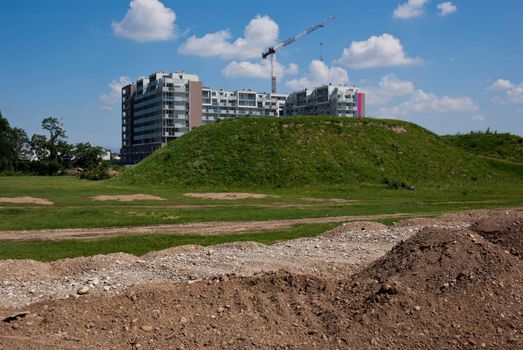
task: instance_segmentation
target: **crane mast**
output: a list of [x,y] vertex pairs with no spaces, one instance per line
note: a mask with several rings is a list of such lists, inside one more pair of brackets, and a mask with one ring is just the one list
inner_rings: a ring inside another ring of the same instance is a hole
[[266,59],[271,55],[271,89],[272,93],[276,93],[276,78],[275,74],[274,69],[276,58],[276,53],[279,49],[289,45],[300,39],[305,36],[319,29],[324,27],[333,20],[335,19],[335,16],[331,16],[323,21],[310,27],[302,32],[289,38],[278,44],[272,47],[269,47],[267,51],[262,53],[262,58]]

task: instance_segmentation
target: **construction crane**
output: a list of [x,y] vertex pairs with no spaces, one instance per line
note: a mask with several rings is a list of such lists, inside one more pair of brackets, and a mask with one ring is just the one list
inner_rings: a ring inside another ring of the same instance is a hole
[[325,27],[329,23],[335,19],[335,16],[332,16],[317,24],[314,25],[302,32],[289,38],[278,44],[272,47],[269,47],[267,51],[262,53],[262,58],[266,60],[268,56],[271,56],[271,75],[272,89],[272,93],[276,93],[276,78],[274,70],[276,52],[281,48],[289,45],[300,39],[305,36],[319,29]]

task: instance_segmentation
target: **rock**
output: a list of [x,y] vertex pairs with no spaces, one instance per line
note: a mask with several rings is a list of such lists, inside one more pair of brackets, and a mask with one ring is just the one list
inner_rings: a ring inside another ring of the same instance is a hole
[[370,341],[370,344],[373,346],[378,346],[378,340],[377,342],[376,338],[372,338]]
[[387,283],[386,283],[381,286],[379,291],[377,292],[380,294],[385,294],[392,295],[397,294],[397,289],[391,285]]
[[189,321],[183,316],[181,317],[179,322],[183,324],[185,324]]
[[417,305],[413,308],[417,311],[420,311],[421,309],[422,308],[418,305]]
[[88,288],[90,287],[84,286],[82,287],[77,290],[77,294],[80,295],[84,295],[88,294],[90,289]]
[[23,311],[6,317],[2,319],[2,322],[10,323],[10,322],[18,320],[26,316],[31,313],[28,311]]
[[219,307],[217,310],[218,313],[223,313],[224,312],[224,308],[223,307]]
[[151,332],[153,331],[153,327],[150,325],[142,325],[141,329],[145,332]]
[[104,291],[108,291],[112,288],[109,286],[104,286],[103,289]]

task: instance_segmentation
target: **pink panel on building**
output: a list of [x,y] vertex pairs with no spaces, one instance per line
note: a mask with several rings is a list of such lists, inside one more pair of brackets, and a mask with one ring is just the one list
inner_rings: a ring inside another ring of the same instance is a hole
[[198,126],[202,124],[202,82],[190,81],[189,84],[189,125],[191,129]]
[[359,93],[358,91],[357,96],[357,117],[360,118],[365,116],[365,94],[363,93]]

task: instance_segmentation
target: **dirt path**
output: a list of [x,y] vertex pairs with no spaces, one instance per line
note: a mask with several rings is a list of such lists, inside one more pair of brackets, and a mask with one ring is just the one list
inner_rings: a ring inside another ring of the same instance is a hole
[[292,225],[301,224],[314,224],[359,221],[367,221],[371,220],[397,218],[426,216],[428,214],[414,213],[397,213],[395,214],[386,214],[351,216],[341,216],[280,220],[246,221],[202,222],[197,223],[162,225],[150,226],[128,227],[63,229],[44,230],[6,231],[0,231],[0,240],[55,240],[78,239],[93,239],[127,235],[132,235],[153,234],[157,233],[179,235],[200,235],[204,236],[211,235],[236,234],[290,229]]

